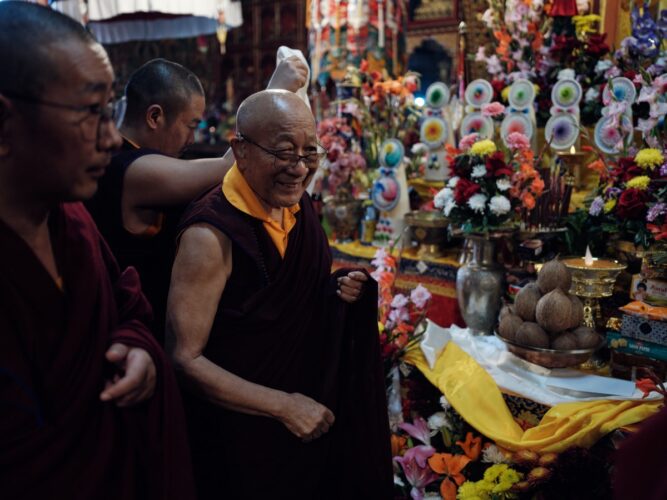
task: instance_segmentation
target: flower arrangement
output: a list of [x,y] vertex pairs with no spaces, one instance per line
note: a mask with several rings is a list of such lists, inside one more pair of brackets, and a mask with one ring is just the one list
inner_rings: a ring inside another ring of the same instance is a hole
[[521,134],[516,132],[509,135],[508,140],[509,149],[505,152],[497,150],[495,143],[490,140],[479,140],[475,133],[464,137],[460,143],[461,150],[449,149],[454,158],[449,163],[454,165],[455,177],[449,180],[447,186],[436,195],[434,202],[436,207],[442,209],[444,214],[465,232],[487,232],[505,228],[509,225],[521,210],[530,211],[535,207],[536,199],[542,194],[544,183],[533,166],[534,156],[527,138]]
[[360,192],[367,191],[369,187],[369,181],[366,172],[366,161],[361,152],[360,146],[361,138],[358,130],[351,126],[345,118],[339,117],[334,117],[321,120],[317,126],[318,137],[322,145],[327,151],[327,156],[322,165],[323,172],[325,172],[323,189],[333,195],[341,184],[351,184],[353,196],[357,197]]
[[360,87],[360,96],[347,99],[342,103],[346,111],[354,116],[359,122],[362,135],[362,148],[368,164],[372,168],[378,166],[378,159],[380,146],[385,139],[395,138],[404,141],[410,133],[416,132],[417,125],[421,112],[414,102],[414,93],[419,87],[419,80],[416,73],[408,73],[403,76],[393,79],[377,71],[369,71],[369,64],[363,59],[359,68],[349,67],[346,79],[354,85]]
[[431,296],[430,292],[420,284],[407,295],[396,292],[395,285],[397,266],[397,260],[384,248],[379,248],[371,263],[376,269],[371,275],[378,283],[379,288],[378,299],[378,319],[380,335],[381,352],[386,374],[390,372],[391,368],[397,366],[405,352],[420,340],[424,332],[424,323]]
[[614,162],[606,162],[601,156],[588,166],[600,175],[600,183],[595,196],[588,207],[589,225],[596,228],[603,233],[618,233],[631,236],[635,243],[647,248],[655,241],[661,241],[667,238],[667,229],[665,197],[667,193],[667,169],[663,152],[653,148],[640,149],[634,157],[622,157]]

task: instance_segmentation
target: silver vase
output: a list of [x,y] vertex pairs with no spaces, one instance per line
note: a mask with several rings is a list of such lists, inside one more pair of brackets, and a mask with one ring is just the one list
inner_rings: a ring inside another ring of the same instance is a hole
[[458,303],[464,320],[473,335],[491,335],[500,309],[504,277],[503,267],[496,261],[496,241],[477,236],[467,236],[464,242],[461,260],[462,265],[457,272],[456,287]]

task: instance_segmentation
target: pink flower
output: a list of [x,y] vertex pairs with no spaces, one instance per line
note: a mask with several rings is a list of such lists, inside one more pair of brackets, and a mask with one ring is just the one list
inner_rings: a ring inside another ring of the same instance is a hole
[[404,454],[403,458],[407,460],[413,460],[421,467],[425,467],[428,459],[437,451],[433,447],[424,445],[419,445],[408,449]]
[[408,302],[408,298],[404,295],[399,293],[395,295],[393,299],[391,304],[392,308],[399,309],[405,308],[407,306]]
[[483,62],[486,61],[485,47],[482,45],[478,47],[478,50],[475,56],[475,61],[479,62]]
[[381,247],[377,249],[377,250],[372,261],[371,260],[371,265],[377,268],[381,268],[385,266],[385,262],[388,255],[387,251],[386,251],[385,247]]
[[409,321],[410,317],[407,308],[404,307],[400,308],[396,308],[391,310],[388,316],[389,322],[393,325],[403,322]]
[[420,417],[414,419],[413,424],[407,423],[401,423],[398,427],[403,430],[407,433],[412,437],[420,441],[426,445],[430,446],[431,431],[426,420]]
[[528,138],[523,134],[519,132],[511,132],[507,137],[507,146],[511,149],[519,150],[523,150],[530,149],[530,142]]
[[429,466],[419,466],[414,457],[407,458],[405,457],[395,457],[394,460],[401,465],[406,478],[412,487],[410,494],[413,500],[422,500],[424,497],[424,488],[428,485],[438,480],[439,476],[432,471]]
[[423,309],[431,298],[431,294],[425,287],[418,283],[417,287],[412,290],[410,296],[411,301],[420,309]]
[[504,113],[505,107],[501,103],[497,102],[493,102],[486,104],[482,105],[482,115],[489,117],[495,117],[500,115]]
[[459,144],[459,148],[463,150],[468,150],[478,139],[480,134],[474,133],[471,134],[466,135],[460,140]]

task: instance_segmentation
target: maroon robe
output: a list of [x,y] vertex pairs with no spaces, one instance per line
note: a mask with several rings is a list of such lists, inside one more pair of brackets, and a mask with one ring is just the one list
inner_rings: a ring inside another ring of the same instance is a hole
[[[0,499],[64,498],[69,499],[189,499],[194,497],[184,418],[173,372],[158,344],[144,325],[150,318],[150,307],[141,292],[136,271],[131,267],[121,274],[112,255],[82,204],[63,204],[51,212],[49,226],[56,262],[64,284],[63,291],[58,287],[29,247],[14,231],[0,221]],[[114,402],[101,402],[99,396],[108,377],[114,373],[112,365],[105,360],[105,352],[114,341],[145,349],[151,356],[156,366],[157,380],[154,397],[130,408],[118,408]]]
[[194,396],[187,396],[186,407],[190,421],[195,473],[200,498],[258,499],[263,498],[295,499],[392,498],[393,479],[386,403],[377,327],[377,285],[371,279],[361,299],[351,306],[336,296],[336,275],[331,275],[331,255],[326,238],[308,196],[303,195],[283,260],[259,220],[242,213],[228,202],[218,186],[190,207],[183,224],[183,228],[196,223],[208,223],[226,234],[232,242],[232,272],[224,290],[204,354],[211,361],[244,379],[289,393],[299,392],[325,405],[334,413],[336,421],[328,433],[310,443],[303,443],[278,420],[229,411]]

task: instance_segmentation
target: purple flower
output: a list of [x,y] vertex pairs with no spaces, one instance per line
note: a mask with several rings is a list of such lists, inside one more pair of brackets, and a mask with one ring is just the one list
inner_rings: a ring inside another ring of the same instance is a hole
[[663,164],[660,169],[660,176],[663,177],[667,177],[667,163],[665,164]]
[[430,445],[431,431],[428,426],[427,422],[423,418],[419,417],[413,420],[413,424],[405,423],[399,424],[399,428],[403,430],[407,433],[412,437],[420,441],[426,445]]
[[622,189],[615,187],[610,187],[605,191],[605,195],[607,198],[616,197],[622,192]]
[[410,317],[408,311],[404,306],[400,308],[392,309],[388,315],[388,319],[393,326],[400,322],[404,322],[409,321]]
[[[424,497],[424,488],[428,485],[439,479],[439,476],[432,471],[427,465],[419,466],[415,458],[407,455],[412,449],[402,457],[395,457],[394,460],[401,465],[406,478],[412,487],[410,494],[413,500],[422,500]],[[431,448],[431,456],[435,450]]]
[[598,216],[602,211],[604,207],[604,201],[602,197],[598,196],[592,202],[589,210],[589,214],[592,216]]
[[395,295],[392,301],[391,306],[393,308],[397,309],[401,309],[406,307],[408,303],[408,298],[404,295],[399,293]]
[[419,283],[416,288],[411,291],[410,298],[413,303],[420,309],[424,308],[431,297],[431,293],[423,286]]
[[648,211],[646,218],[647,222],[653,222],[661,215],[667,213],[667,203],[657,203],[651,207]]

